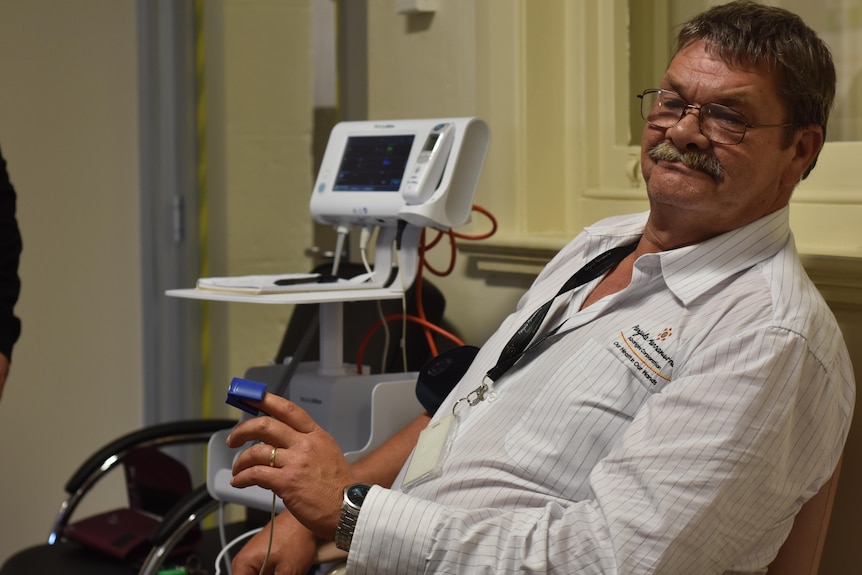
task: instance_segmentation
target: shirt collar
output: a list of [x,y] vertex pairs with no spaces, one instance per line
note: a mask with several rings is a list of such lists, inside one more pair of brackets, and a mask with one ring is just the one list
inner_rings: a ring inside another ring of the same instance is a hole
[[[773,256],[785,246],[790,236],[789,217],[789,206],[778,210],[744,226],[717,236],[698,244],[654,254],[647,254],[638,259],[637,265],[655,265],[657,259],[667,287],[682,301],[687,304],[729,277]],[[599,226],[589,228],[588,233],[604,237],[608,245],[622,245],[633,240],[642,233],[648,214],[644,213],[624,224],[603,229]]]

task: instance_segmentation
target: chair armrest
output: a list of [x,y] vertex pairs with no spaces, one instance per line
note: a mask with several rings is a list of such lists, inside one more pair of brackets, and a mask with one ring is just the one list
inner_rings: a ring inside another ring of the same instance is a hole
[[201,420],[186,420],[149,426],[125,434],[103,446],[84,461],[65,484],[65,491],[71,494],[77,491],[95,474],[106,471],[122,461],[124,455],[133,448],[152,446],[163,446],[188,443],[202,443],[208,441],[210,436],[217,431],[232,427],[236,424],[236,420],[223,419]]
[[811,499],[804,504],[796,516],[790,533],[773,561],[768,568],[768,575],[817,575],[837,490],[843,456],[838,462],[832,476]]
[[237,422],[231,419],[197,419],[165,423],[149,426],[127,433],[108,443],[88,457],[72,475],[65,485],[65,490],[68,495],[61,505],[48,538],[48,544],[54,544],[59,540],[67,523],[80,501],[101,478],[120,463],[130,451],[137,448],[155,446],[160,447],[174,445],[207,442],[212,434],[218,431],[233,427]]

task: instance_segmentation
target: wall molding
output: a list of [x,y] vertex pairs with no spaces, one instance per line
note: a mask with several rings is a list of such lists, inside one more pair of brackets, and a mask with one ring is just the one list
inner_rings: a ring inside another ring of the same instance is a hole
[[[533,240],[532,245],[515,245],[515,239],[505,241],[474,243],[459,246],[459,250],[468,258],[467,272],[470,277],[505,278],[521,282],[534,278],[561,247],[558,239],[541,238]],[[800,258],[807,272],[826,300],[831,304],[862,306],[862,258],[807,254],[802,254]]]
[[508,277],[517,281],[532,280],[559,250],[559,246],[527,246],[496,242],[490,242],[486,240],[480,243],[459,244],[458,250],[467,257],[467,274],[471,277]]
[[862,258],[802,254],[800,257],[807,272],[826,300],[831,304],[840,304],[858,306],[862,306]]

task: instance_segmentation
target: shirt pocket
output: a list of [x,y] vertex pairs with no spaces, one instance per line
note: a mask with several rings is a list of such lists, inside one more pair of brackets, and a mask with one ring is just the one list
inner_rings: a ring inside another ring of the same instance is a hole
[[652,392],[639,376],[636,366],[614,350],[613,344],[600,344],[591,339],[574,352],[564,339],[542,353],[544,368],[534,370],[543,376],[544,381],[536,386],[532,400],[506,435],[504,448],[515,464],[527,473],[524,477],[548,488],[556,494],[572,499],[586,496],[588,474],[597,462],[606,455]]

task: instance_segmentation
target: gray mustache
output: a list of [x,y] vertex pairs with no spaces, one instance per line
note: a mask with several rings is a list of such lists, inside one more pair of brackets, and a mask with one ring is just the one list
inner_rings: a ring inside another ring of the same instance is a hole
[[661,161],[678,162],[692,169],[704,172],[717,180],[722,180],[724,177],[724,171],[718,160],[711,156],[697,152],[690,151],[682,152],[668,142],[662,142],[657,145],[648,151],[649,157],[656,161]]

